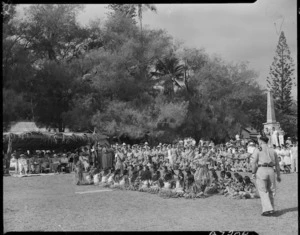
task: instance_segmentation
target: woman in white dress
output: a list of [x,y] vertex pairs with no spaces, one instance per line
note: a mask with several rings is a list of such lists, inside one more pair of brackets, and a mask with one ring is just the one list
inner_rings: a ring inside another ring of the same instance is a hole
[[286,146],[283,147],[283,153],[282,151],[283,157],[283,159],[286,167],[290,170],[291,170],[291,158],[289,148],[288,150]]
[[275,144],[275,146],[279,146],[278,135],[278,131],[274,128],[276,127],[273,127],[272,138],[272,144],[273,144],[272,148]]

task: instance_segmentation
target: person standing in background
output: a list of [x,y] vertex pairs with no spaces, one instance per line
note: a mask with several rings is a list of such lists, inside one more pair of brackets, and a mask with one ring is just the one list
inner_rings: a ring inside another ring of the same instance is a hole
[[280,127],[278,132],[279,146],[280,146],[284,145],[284,134],[285,134],[281,127]]
[[264,131],[265,136],[269,139],[268,144],[269,147],[273,147],[274,142],[273,144],[272,142],[271,133],[271,131],[266,127]]
[[289,147],[283,145],[282,154],[283,152],[283,159],[286,167],[289,171],[290,173],[291,169],[291,153]]
[[95,151],[96,151],[97,162],[97,166],[99,169],[103,169],[102,164],[102,145],[101,147],[100,143],[98,143]]
[[109,159],[107,148],[105,145],[102,149],[102,155],[101,153],[102,160],[101,158],[102,162],[101,160],[102,164],[102,169],[107,169],[109,168],[108,157]]
[[296,140],[295,142],[291,148],[291,172],[294,173],[294,172],[298,173],[298,143]]
[[273,147],[275,144],[276,147],[279,146],[278,135],[278,131],[274,128],[276,127],[273,127],[272,138],[272,145],[274,145],[270,147]]

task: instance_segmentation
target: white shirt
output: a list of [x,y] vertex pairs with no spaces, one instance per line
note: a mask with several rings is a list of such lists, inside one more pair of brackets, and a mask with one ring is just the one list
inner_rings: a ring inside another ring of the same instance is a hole
[[248,146],[247,148],[247,152],[251,154],[254,152],[255,147],[253,146]]
[[283,158],[284,154],[284,150],[283,149],[279,150],[277,148],[277,152],[280,157]]
[[288,150],[283,150],[284,160],[284,161],[286,165],[290,165],[291,163],[290,151]]
[[293,158],[297,158],[298,156],[298,146],[293,146],[291,149],[291,157]]
[[172,152],[171,149],[168,149],[168,158],[170,163],[173,164]]
[[280,146],[284,144],[284,135],[283,134],[279,134],[279,142]]
[[276,130],[274,130],[272,134],[272,138],[271,136],[272,140],[272,144],[278,146],[279,146],[278,139],[278,131]]

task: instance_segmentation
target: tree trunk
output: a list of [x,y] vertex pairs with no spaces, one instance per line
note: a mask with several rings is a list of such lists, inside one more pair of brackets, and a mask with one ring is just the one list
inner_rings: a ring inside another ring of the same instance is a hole
[[9,134],[8,146],[7,153],[9,157],[9,159],[12,151],[12,142],[11,137]]
[[140,23],[141,35],[141,41],[143,47],[143,40],[142,27],[142,19],[140,19]]
[[58,128],[59,132],[64,132],[64,126],[62,120],[60,120],[58,124]]
[[122,143],[121,142],[121,138],[122,134],[120,135],[118,135],[117,140],[118,140],[118,144]]
[[33,107],[33,103],[32,98],[31,96],[31,102],[30,100],[31,106],[31,112],[32,118],[31,118],[34,123],[35,120]]

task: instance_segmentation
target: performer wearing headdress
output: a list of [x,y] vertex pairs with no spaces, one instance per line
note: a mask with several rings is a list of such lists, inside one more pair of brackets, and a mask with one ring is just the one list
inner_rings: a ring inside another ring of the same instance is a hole
[[203,147],[202,150],[203,157],[199,159],[197,159],[196,164],[197,168],[195,173],[194,175],[196,187],[199,189],[203,192],[205,191],[206,186],[210,184],[210,176],[208,166],[209,161],[212,154],[212,152],[210,151],[208,151],[207,147]]
[[115,158],[116,160],[115,168],[120,170],[120,173],[123,174],[124,168],[124,166],[122,160],[122,156],[119,155],[123,153],[120,153],[119,150],[116,154]]
[[177,174],[174,175],[174,179],[176,180],[176,185],[175,190],[178,192],[183,192],[184,186],[184,176],[181,170],[182,169],[179,169]]
[[186,177],[184,178],[185,180],[184,184],[185,186],[185,190],[183,191],[187,192],[190,192],[194,183],[194,176],[189,169],[186,169]]
[[84,167],[83,162],[80,160],[78,160],[76,164],[75,171],[75,184],[78,185],[82,184],[84,181],[83,173]]

